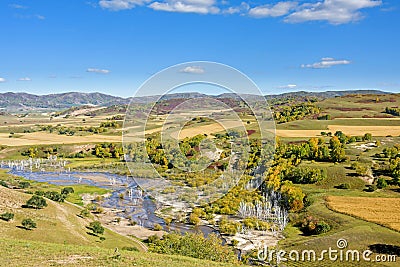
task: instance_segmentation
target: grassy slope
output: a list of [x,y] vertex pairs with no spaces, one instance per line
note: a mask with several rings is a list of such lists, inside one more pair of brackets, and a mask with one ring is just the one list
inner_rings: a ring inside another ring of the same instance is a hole
[[[78,217],[80,209],[77,207],[67,203],[57,203],[46,199],[48,206],[41,210],[23,208],[21,207],[30,197],[30,195],[2,187],[0,187],[0,209],[1,213],[7,212],[11,212],[15,214],[14,220],[9,222],[0,221],[0,238],[9,238],[30,240],[63,244],[88,245],[110,248],[129,246],[134,246],[139,248],[135,242],[128,238],[119,235],[106,229],[104,236],[107,239],[101,242],[98,237],[86,233],[90,232],[86,227],[91,220]],[[31,231],[25,230],[19,227],[23,218],[32,218],[37,224],[37,228]]]
[[201,260],[187,257],[139,252],[131,252],[120,250],[121,255],[120,259],[115,259],[114,249],[110,249],[87,246],[79,246],[65,245],[32,241],[15,240],[6,238],[0,238],[0,262],[5,266],[17,266],[21,267],[26,266],[84,266],[88,267],[95,266],[129,266],[152,267],[163,267],[167,266],[172,267],[226,267],[230,266],[234,267],[234,265]]

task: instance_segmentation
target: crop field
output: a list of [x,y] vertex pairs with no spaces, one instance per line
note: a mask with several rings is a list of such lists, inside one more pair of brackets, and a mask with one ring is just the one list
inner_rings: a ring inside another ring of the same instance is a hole
[[350,197],[334,196],[330,196],[326,198],[328,206],[335,211],[353,216],[382,225],[383,225],[395,230],[400,231],[400,198],[384,198],[362,197]]
[[101,135],[97,134],[82,136],[69,136],[56,134],[52,133],[42,132],[35,132],[33,133],[23,133],[19,134],[15,137],[12,137],[8,134],[0,134],[0,144],[8,146],[22,146],[31,145],[54,144],[70,144],[85,143],[108,142],[121,142],[122,140],[121,136]]

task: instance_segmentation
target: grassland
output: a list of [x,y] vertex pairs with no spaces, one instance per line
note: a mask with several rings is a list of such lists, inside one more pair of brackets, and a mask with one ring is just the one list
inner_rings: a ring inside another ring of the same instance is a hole
[[[91,220],[77,216],[80,212],[80,208],[68,203],[57,203],[47,199],[48,206],[43,209],[30,209],[22,207],[31,196],[27,194],[3,187],[0,187],[0,213],[11,212],[15,214],[14,218],[11,222],[0,221],[0,238],[10,238],[63,244],[82,245],[89,245],[107,248],[124,247],[124,246],[140,248],[134,240],[117,234],[111,231],[106,229],[104,236],[106,240],[100,241],[98,236],[90,235],[86,232],[90,232],[86,227]],[[33,230],[26,230],[20,227],[21,221],[25,218],[32,218],[37,224],[37,228]]]
[[201,260],[187,257],[170,255],[164,255],[149,253],[121,250],[116,254],[114,248],[110,249],[91,246],[75,246],[67,244],[58,244],[32,241],[18,240],[7,238],[0,238],[0,262],[5,266],[15,267],[42,266],[85,266],[89,267],[108,266],[166,267],[228,267],[243,266]]

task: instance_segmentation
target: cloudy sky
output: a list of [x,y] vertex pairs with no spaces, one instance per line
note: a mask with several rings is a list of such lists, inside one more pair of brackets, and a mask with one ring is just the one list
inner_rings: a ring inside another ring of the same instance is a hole
[[[237,68],[254,80],[264,93],[277,93],[298,90],[314,91],[370,88],[400,92],[400,76],[398,63],[400,59],[399,47],[400,3],[395,0],[309,0],[287,1],[262,0],[246,1],[212,0],[50,0],[33,1],[23,0],[15,1],[1,0],[0,5],[0,23],[2,30],[0,37],[0,92],[12,91],[45,94],[70,91],[97,92],[130,97],[140,85],[153,74],[169,66],[184,62],[197,60],[219,62]],[[181,76],[190,73],[202,76],[207,71],[197,66],[190,66],[180,71]]]

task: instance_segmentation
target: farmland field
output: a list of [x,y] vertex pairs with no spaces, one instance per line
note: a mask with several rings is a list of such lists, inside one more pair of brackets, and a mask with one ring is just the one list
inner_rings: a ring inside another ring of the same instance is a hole
[[328,196],[326,199],[328,206],[335,211],[353,216],[385,226],[395,230],[400,231],[400,198],[384,198],[362,197],[354,197],[332,196]]
[[69,136],[43,132],[35,132],[33,133],[22,133],[15,137],[10,138],[8,134],[0,134],[0,142],[2,145],[13,146],[35,145],[48,144],[70,144],[81,143],[104,142],[122,142],[121,136],[117,136],[99,135],[98,134],[83,136]]

